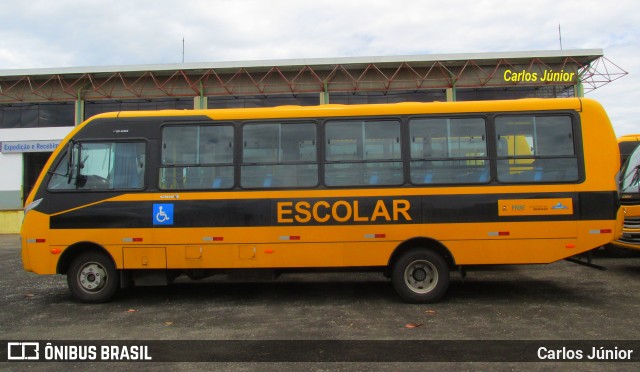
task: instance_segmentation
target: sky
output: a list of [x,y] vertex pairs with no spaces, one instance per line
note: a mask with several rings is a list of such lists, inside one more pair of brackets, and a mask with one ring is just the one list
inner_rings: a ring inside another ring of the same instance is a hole
[[562,49],[603,49],[606,62],[599,70],[626,71],[628,75],[586,94],[602,103],[607,111],[617,136],[640,132],[640,63],[640,2],[633,0],[596,1],[542,0],[517,1],[509,0],[444,1],[422,0],[186,0],[179,1],[149,0],[49,0],[9,1],[0,1],[0,70],[15,69],[181,63],[184,38],[184,62],[209,62],[348,57],[355,57],[556,50],[560,49],[558,25],[561,29]]

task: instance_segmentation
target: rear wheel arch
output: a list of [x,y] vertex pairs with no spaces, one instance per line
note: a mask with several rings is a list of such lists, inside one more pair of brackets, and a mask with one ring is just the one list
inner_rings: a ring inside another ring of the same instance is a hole
[[396,262],[402,255],[411,250],[420,248],[433,251],[439,254],[444,259],[451,270],[456,269],[456,264],[454,256],[446,246],[440,242],[434,239],[425,237],[416,237],[405,241],[398,245],[392,254],[388,262],[389,273]]

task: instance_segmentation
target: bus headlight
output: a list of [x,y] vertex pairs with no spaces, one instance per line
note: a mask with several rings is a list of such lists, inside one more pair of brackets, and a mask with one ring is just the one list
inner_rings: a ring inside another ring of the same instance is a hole
[[37,207],[43,200],[43,198],[41,198],[36,200],[35,200],[26,206],[25,205],[24,211],[25,216],[29,211]]

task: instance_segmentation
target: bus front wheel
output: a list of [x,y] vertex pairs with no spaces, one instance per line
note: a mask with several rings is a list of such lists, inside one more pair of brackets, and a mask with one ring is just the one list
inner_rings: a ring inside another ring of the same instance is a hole
[[407,302],[414,303],[432,303],[436,302],[443,297],[448,288],[450,280],[450,274],[449,269],[443,257],[434,251],[423,249],[413,249],[401,255],[396,261],[392,269],[392,282],[395,289],[399,296]]
[[72,261],[67,274],[67,282],[72,295],[77,299],[83,302],[92,303],[100,303],[109,301],[115,294],[119,285],[119,276],[112,260],[105,254],[98,252],[86,252],[78,256]]

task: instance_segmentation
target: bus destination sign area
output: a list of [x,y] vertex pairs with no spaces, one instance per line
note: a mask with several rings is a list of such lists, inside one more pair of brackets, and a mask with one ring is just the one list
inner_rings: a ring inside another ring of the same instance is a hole
[[15,153],[38,152],[52,152],[56,149],[60,142],[60,140],[35,140],[33,141],[7,141],[1,142],[0,151],[2,153]]

